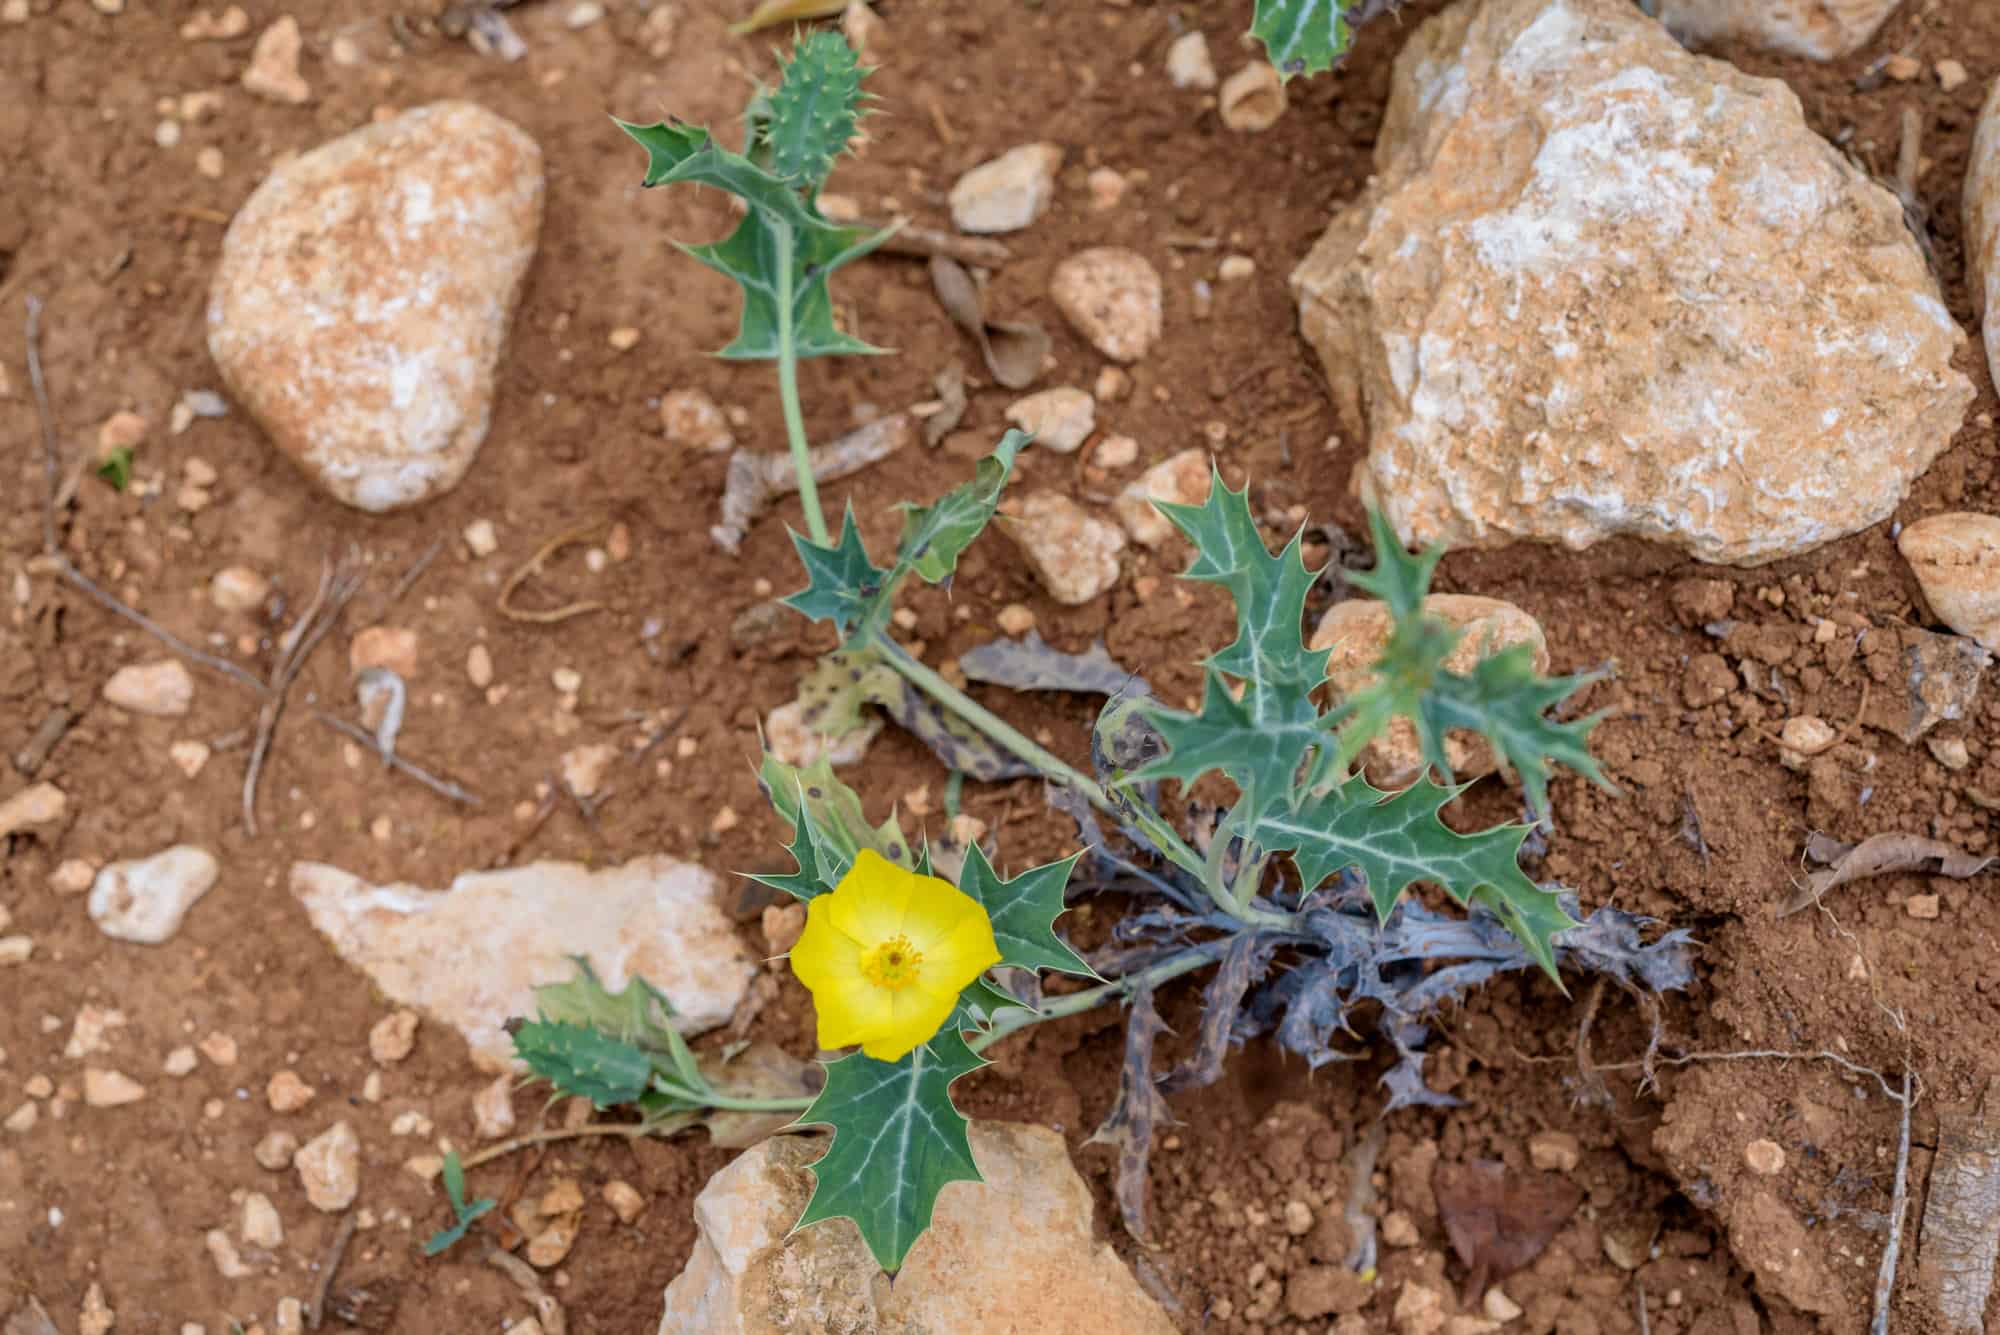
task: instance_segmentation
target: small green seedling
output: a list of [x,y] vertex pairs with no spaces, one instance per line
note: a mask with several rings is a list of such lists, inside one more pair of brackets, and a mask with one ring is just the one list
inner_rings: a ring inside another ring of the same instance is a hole
[[104,480],[117,491],[124,492],[130,484],[134,466],[134,451],[128,446],[119,446],[109,451],[99,463],[95,470],[97,476]]
[[496,1200],[484,1197],[468,1204],[465,1198],[464,1171],[458,1154],[454,1150],[445,1156],[442,1175],[448,1199],[454,1213],[455,1224],[432,1235],[423,1246],[423,1254],[428,1257],[437,1256],[453,1246],[465,1236],[473,1223],[496,1207]]

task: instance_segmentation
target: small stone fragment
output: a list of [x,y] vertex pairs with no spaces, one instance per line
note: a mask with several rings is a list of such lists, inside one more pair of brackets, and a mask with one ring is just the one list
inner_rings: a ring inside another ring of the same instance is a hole
[[1029,226],[1044,213],[1054,195],[1055,176],[1065,155],[1062,148],[1055,143],[1035,143],[1019,146],[964,173],[951,189],[949,199],[953,223],[960,231],[978,234],[995,234],[1019,231]]
[[1124,435],[1112,435],[1104,438],[1093,451],[1090,462],[1098,467],[1106,469],[1117,469],[1126,467],[1135,462],[1138,456],[1138,442],[1132,437]]
[[471,684],[483,690],[492,683],[494,676],[494,667],[490,651],[484,644],[476,643],[468,650],[466,662],[466,675]]
[[1068,605],[1082,605],[1115,585],[1119,572],[1118,555],[1127,541],[1118,527],[1090,514],[1059,493],[1043,491],[1028,496],[1015,515],[1003,521],[1003,532],[1016,544],[1054,599]]
[[275,1073],[267,1083],[266,1092],[267,1103],[274,1112],[286,1114],[298,1111],[307,1106],[316,1095],[316,1090],[308,1084],[293,1070],[285,1069]]
[[[94,1281],[88,1286],[79,1314],[78,1335],[109,1335],[116,1323],[116,1313],[109,1305],[101,1283]],[[97,0],[97,6],[103,13],[112,14],[122,12],[124,0]],[[116,5],[112,8],[105,8],[107,3]]]
[[1086,182],[1093,211],[1102,212],[1115,208],[1122,199],[1127,187],[1126,177],[1110,167],[1098,167],[1089,173]]
[[1966,741],[1960,737],[1940,737],[1934,736],[1926,739],[1927,746],[1934,758],[1948,770],[1959,771],[1966,769],[1972,762]]
[[571,749],[561,758],[561,775],[564,783],[575,797],[585,800],[596,796],[602,788],[608,771],[618,758],[618,748],[606,743],[595,743]]
[[299,1142],[295,1134],[286,1130],[273,1130],[260,1139],[253,1150],[253,1157],[259,1165],[270,1171],[282,1171],[292,1166],[299,1147]]
[[1953,631],[1972,638],[1989,651],[2000,652],[2000,516],[1963,512],[1930,515],[1903,528],[1897,543],[1934,613]]
[[0,1123],[0,1128],[12,1134],[24,1134],[33,1129],[39,1119],[39,1106],[30,1099],[22,1103]]
[[419,1016],[414,1010],[400,1009],[378,1021],[369,1032],[369,1048],[372,1059],[380,1065],[393,1065],[406,1059],[414,1049],[415,1037],[419,1024]]
[[183,1045],[172,1049],[162,1063],[162,1071],[171,1078],[183,1078],[194,1071],[198,1063],[198,1057],[194,1047],[187,1045]]
[[1256,270],[1255,259],[1246,255],[1237,254],[1226,256],[1218,266],[1217,275],[1222,282],[1238,282],[1246,280],[1253,276]]
[[[67,809],[67,796],[51,782],[41,782],[19,792],[0,803],[0,841],[23,829],[60,822]],[[66,861],[57,873],[58,878],[64,876],[71,863]]]
[[365,628],[356,634],[350,644],[350,671],[357,675],[371,668],[384,668],[395,673],[407,683],[416,676],[419,656],[419,639],[416,631],[410,628],[378,625]]
[[246,1194],[242,1204],[240,1233],[244,1244],[272,1251],[283,1244],[284,1233],[282,1221],[271,1199],[263,1193],[254,1191]]
[[1482,1302],[1482,1310],[1488,1318],[1503,1325],[1516,1319],[1523,1315],[1523,1308],[1511,1299],[1505,1291],[1496,1285],[1487,1289]]
[[358,1137],[350,1124],[343,1120],[299,1148],[293,1162],[311,1204],[322,1211],[336,1213],[346,1209],[358,1194],[360,1167],[360,1147]]
[[143,443],[149,431],[149,424],[143,416],[128,410],[115,412],[100,425],[97,434],[98,456],[100,460],[117,450],[133,450]]
[[255,43],[248,66],[240,79],[244,88],[255,95],[286,104],[301,105],[311,100],[311,89],[298,71],[303,42],[297,20],[286,14],[268,26]]
[[1783,1172],[1786,1165],[1786,1156],[1782,1148],[1774,1141],[1760,1138],[1747,1143],[1743,1153],[1745,1164],[1754,1172],[1767,1177]]
[[[303,1302],[295,1296],[286,1296],[278,1300],[273,1313],[274,1335],[302,1335],[306,1327],[306,1315]],[[518,1335],[519,1328],[517,1327],[509,1335]]]
[[251,1277],[256,1273],[253,1268],[244,1263],[235,1244],[222,1228],[209,1229],[204,1236],[204,1243],[220,1275],[225,1279],[235,1280]]
[[1416,1246],[1421,1242],[1421,1236],[1411,1216],[1404,1210],[1395,1210],[1386,1215],[1381,1222],[1381,1236],[1385,1245],[1396,1248],[1408,1248]]
[[113,1108],[137,1102],[147,1097],[145,1088],[136,1081],[116,1070],[88,1067],[84,1073],[84,1103],[93,1108]]
[[624,352],[636,347],[641,337],[641,331],[635,326],[622,326],[612,330],[607,336],[607,343],[615,351]]
[[251,25],[250,17],[241,6],[232,4],[220,12],[212,12],[205,9],[197,11],[194,17],[182,23],[179,29],[179,36],[186,41],[230,40],[247,34]]
[[602,1197],[622,1223],[631,1224],[645,1208],[646,1200],[634,1187],[621,1179],[613,1179],[602,1188]]
[[149,944],[165,942],[177,932],[188,910],[215,884],[221,869],[213,855],[198,847],[180,844],[147,858],[117,862],[106,866],[97,874],[88,901],[88,912],[103,934],[119,940]]
[[1962,63],[1956,59],[1946,58],[1937,61],[1934,68],[1941,90],[1948,94],[1954,92],[1970,80],[1970,74]]
[[1050,297],[1072,326],[1106,357],[1128,365],[1143,357],[1160,335],[1163,323],[1163,289],[1158,273],[1142,254],[1118,247],[1097,247],[1078,252],[1059,263],[1050,280]]
[[0,967],[11,967],[26,964],[32,957],[34,950],[34,942],[29,936],[16,934],[9,936],[0,936]]
[[1829,749],[1837,739],[1839,733],[1828,722],[1815,716],[1799,716],[1787,720],[1780,732],[1780,761],[1786,768],[1796,771],[1803,770],[1811,759]]
[[1198,30],[1181,35],[1169,46],[1166,59],[1166,70],[1169,81],[1174,88],[1185,90],[1205,90],[1217,87],[1218,78],[1205,35]]
[[[97,873],[97,867],[86,859],[70,858],[60,863],[50,877],[50,886],[57,893],[63,895],[81,894],[91,888]],[[0,835],[12,833],[4,817],[0,817]]]
[[1286,1202],[1284,1209],[1284,1220],[1286,1231],[1293,1236],[1303,1236],[1311,1231],[1315,1222],[1312,1210],[1303,1200],[1294,1199]]
[[1936,894],[1916,894],[1908,897],[1905,902],[1905,910],[1909,917],[1920,920],[1937,920],[1941,914],[1941,897]]
[[131,665],[118,669],[104,685],[102,695],[107,702],[128,712],[157,717],[176,717],[186,715],[191,705],[195,685],[191,675],[179,659],[165,659],[146,664]]
[[195,162],[197,172],[206,179],[215,180],[222,178],[225,168],[225,158],[222,150],[212,145],[202,147],[197,151]]
[[1001,630],[1010,636],[1019,637],[1024,635],[1035,627],[1037,619],[1034,612],[1024,604],[1014,603],[1003,607],[997,615],[996,620]]
[[1287,100],[1284,82],[1280,74],[1268,61],[1257,60],[1239,70],[1223,83],[1218,93],[1218,113],[1225,126],[1233,131],[1244,133],[1262,132],[1272,127],[1286,110]]
[[[65,1059],[77,1060],[108,1050],[110,1031],[123,1027],[127,1022],[124,1012],[87,1003],[79,1009],[63,1052]],[[0,908],[0,927],[4,927],[5,910]]]
[[270,581],[255,570],[245,566],[229,566],[219,571],[212,577],[210,585],[210,600],[218,609],[229,612],[251,611],[260,608],[269,596],[271,589]]
[[219,1068],[231,1068],[238,1059],[239,1052],[238,1045],[232,1037],[218,1031],[207,1035],[197,1046],[202,1055]]
[[483,1087],[472,1101],[476,1135],[481,1139],[492,1140],[503,1138],[513,1132],[516,1122],[512,1101],[513,1077],[504,1074]]
[[1539,1171],[1567,1173],[1573,1172],[1580,1162],[1581,1148],[1577,1137],[1570,1133],[1550,1130],[1544,1130],[1531,1136],[1528,1147],[1531,1164]]
[[1031,394],[1015,401],[1006,411],[1007,420],[1034,436],[1036,446],[1061,454],[1073,454],[1095,427],[1095,404],[1089,393],[1076,387],[1060,386]]
[[1202,504],[1208,497],[1213,472],[1207,451],[1191,447],[1154,466],[1124,488],[1113,504],[1113,513],[1134,541],[1149,548],[1160,546],[1179,532],[1155,506],[1154,501],[1182,504]]
[[211,749],[207,744],[189,738],[172,743],[169,748],[169,759],[189,780],[197,777],[211,756]]
[[725,414],[710,395],[700,389],[676,389],[664,395],[661,402],[660,414],[665,440],[672,445],[715,452],[733,449],[736,442]]
[[1398,1335],[1433,1335],[1442,1330],[1445,1321],[1444,1298],[1438,1291],[1408,1279],[1403,1285],[1393,1309],[1392,1317]]
[[551,1222],[526,1244],[525,1255],[529,1263],[539,1269],[550,1269],[562,1263],[575,1243],[580,1227],[581,1217],[579,1213],[571,1213]]

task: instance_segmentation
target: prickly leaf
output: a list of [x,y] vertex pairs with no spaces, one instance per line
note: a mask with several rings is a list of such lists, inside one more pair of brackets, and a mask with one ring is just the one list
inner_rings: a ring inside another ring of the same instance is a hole
[[536,1020],[520,1023],[513,1035],[516,1054],[534,1074],[546,1079],[562,1094],[585,1097],[601,1109],[632,1103],[646,1091],[653,1073],[653,1060],[638,1046],[584,1026],[565,1022]]
[[1348,0],[1257,0],[1250,32],[1264,43],[1270,62],[1284,78],[1328,71],[1348,50],[1354,41],[1350,15],[1355,6]]
[[768,97],[769,118],[761,131],[773,174],[816,192],[857,130],[865,97],[860,87],[864,72],[855,53],[839,33],[822,30],[800,36],[790,59],[784,62],[781,83]]
[[1087,963],[1053,932],[1053,922],[1065,910],[1064,889],[1081,854],[1028,870],[1010,880],[1001,878],[977,843],[968,845],[959,890],[980,902],[988,913],[1003,965],[1033,970],[1047,968],[1087,977],[1097,976]]

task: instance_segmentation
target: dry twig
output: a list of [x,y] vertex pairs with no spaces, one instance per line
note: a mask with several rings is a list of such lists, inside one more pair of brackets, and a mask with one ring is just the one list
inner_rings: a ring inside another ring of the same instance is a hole
[[350,1209],[341,1219],[325,1260],[320,1267],[319,1275],[306,1315],[307,1329],[318,1330],[323,1320],[327,1296],[356,1228],[356,1211]]
[[242,809],[246,832],[253,837],[257,834],[255,811],[256,794],[262,767],[290,688],[308,657],[334,626],[347,603],[359,591],[364,577],[358,571],[358,553],[351,549],[348,557],[339,563],[323,565],[319,586],[308,608],[279,641],[279,660],[273,669],[259,717],[242,789]]
[[[441,796],[467,806],[477,806],[482,803],[478,796],[455,782],[434,775],[396,752],[382,757],[388,767],[406,774]],[[347,721],[316,709],[313,716],[323,724],[352,738],[380,754],[376,739],[365,730]]]
[[529,560],[508,577],[501,589],[497,604],[500,611],[511,620],[541,624],[554,624],[601,609],[604,605],[594,600],[578,600],[553,609],[541,610],[520,609],[511,605],[513,595],[527,580],[540,573],[545,562],[566,547],[590,541],[609,527],[606,521],[598,520],[561,532],[543,544]]

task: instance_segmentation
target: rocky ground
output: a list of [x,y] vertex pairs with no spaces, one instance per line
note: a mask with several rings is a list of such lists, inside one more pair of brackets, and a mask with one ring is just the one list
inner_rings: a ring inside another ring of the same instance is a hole
[[[769,368],[707,358],[736,332],[733,291],[667,245],[727,231],[720,194],[639,190],[644,158],[605,117],[734,125],[777,40],[727,34],[735,8],[581,0],[484,10],[0,0],[0,753],[0,1318],[17,1331],[643,1331],[670,1330],[828,1328],[1724,1332],[1864,1327],[1892,1237],[1897,1329],[1981,1329],[2000,1229],[1977,1156],[1998,1153],[1991,872],[2000,771],[1987,653],[2000,647],[2000,482],[1990,302],[2000,291],[2000,13],[1980,0],[1662,0],[1660,17],[1715,60],[1698,60],[1623,0],[1466,0],[1378,20],[1336,74],[1281,85],[1242,35],[1250,5],[883,3],[844,20],[876,64],[882,113],[828,187],[830,215],[911,220],[965,269],[884,253],[836,278],[841,324],[894,354],[811,362],[801,375],[810,431],[850,464],[824,491],[885,548],[910,500],[959,482],[1010,423],[1036,430],[998,529],[970,551],[952,588],[911,594],[896,634],[942,673],[999,633],[1107,651],[1173,701],[1198,689],[1195,657],[1227,639],[1225,602],[1173,582],[1188,555],[1148,500],[1198,498],[1212,457],[1279,534],[1309,520],[1314,559],[1346,556],[1370,498],[1413,540],[1449,540],[1435,610],[1571,670],[1612,669],[1582,697],[1613,792],[1562,779],[1535,874],[1695,934],[1699,981],[1658,1008],[1613,988],[1502,977],[1434,1021],[1426,1084],[1459,1103],[1382,1113],[1387,1052],[1312,1072],[1253,1040],[1215,1086],[1178,1095],[1151,1164],[1152,1239],[1118,1228],[1109,1148],[1086,1143],[1118,1092],[1121,1016],[1099,1012],[1035,1028],[961,1086],[993,1189],[951,1188],[935,1240],[892,1292],[832,1228],[781,1241],[802,1145],[552,1134],[474,1164],[470,1187],[500,1208],[442,1257],[420,1248],[447,1221],[440,1167],[592,1116],[512,1085],[502,1024],[581,952],[611,981],[652,980],[711,1052],[741,1040],[779,1072],[814,1054],[809,1000],[778,964],[797,923],[735,873],[783,863],[753,772],[761,732],[795,755],[813,746],[798,685],[827,644],[783,610],[798,504],[757,484],[785,437]],[[869,805],[1026,863],[1068,852],[1073,832],[1029,781],[970,782],[948,822],[944,767],[908,733],[875,724],[836,753]],[[1478,1159],[1544,1183],[1552,1240],[1497,1283],[1473,1283],[1453,1231]],[[1093,700],[974,688],[1060,755],[1084,756]],[[1340,683],[1365,669],[1377,619],[1331,582],[1310,607]],[[1519,793],[1489,777],[1459,803],[1468,822],[1516,818]],[[1080,944],[1103,942],[1123,901],[1082,895],[1068,920]],[[1199,988],[1164,995],[1170,1058],[1194,1042]],[[1410,772],[1406,737],[1367,758],[1381,783]],[[1373,1277],[1346,1264],[1366,1229],[1383,1243]],[[30,376],[30,299],[51,438]]]

